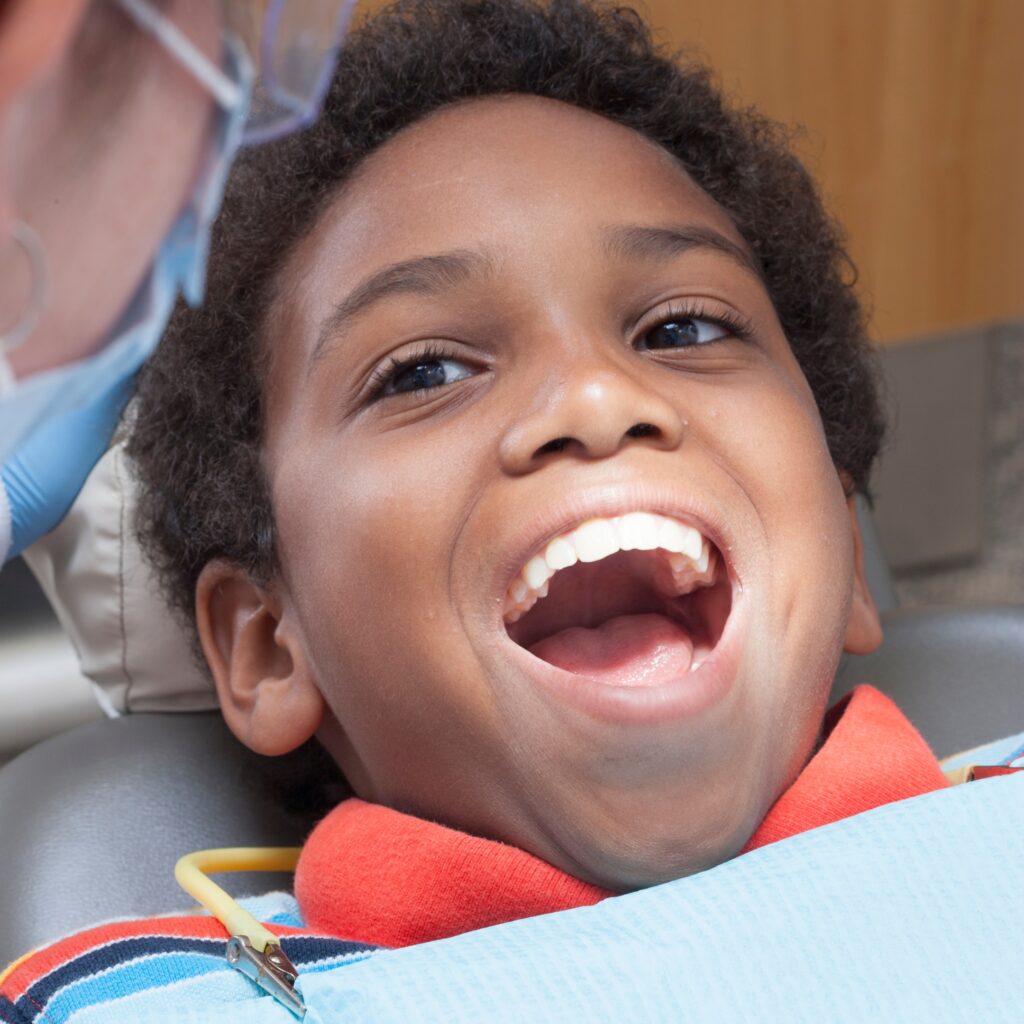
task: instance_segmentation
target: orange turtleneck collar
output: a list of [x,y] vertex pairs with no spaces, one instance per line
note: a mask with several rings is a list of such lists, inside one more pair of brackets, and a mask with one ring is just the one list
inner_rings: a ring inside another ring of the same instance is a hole
[[[597,903],[613,893],[578,880],[521,849],[470,835],[355,798],[343,802],[318,825],[305,846],[296,873],[296,896],[308,927],[344,938],[393,947],[424,942],[515,919]],[[884,804],[943,788],[948,783],[927,744],[891,700],[870,686],[861,686],[832,709],[825,719],[825,741],[789,789],[779,798],[746,845],[744,852]]]

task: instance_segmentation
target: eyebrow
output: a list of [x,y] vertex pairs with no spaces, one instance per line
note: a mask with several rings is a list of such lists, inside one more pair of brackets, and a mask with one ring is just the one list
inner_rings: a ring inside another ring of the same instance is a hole
[[[485,276],[495,270],[494,260],[485,252],[460,249],[432,255],[417,257],[391,264],[372,274],[335,305],[321,323],[317,339],[307,364],[307,375],[322,357],[332,339],[375,304],[387,298],[402,294],[434,295],[447,291],[472,278]],[[743,269],[763,281],[763,272],[752,253],[715,230],[699,225],[667,226],[617,225],[603,231],[606,252],[613,256],[635,259],[666,261],[694,250],[711,250],[726,256]]]
[[664,261],[694,250],[711,250],[726,256],[760,281],[764,281],[763,269],[752,252],[713,229],[699,225],[659,226],[626,225],[606,228],[604,232],[606,252],[614,256]]
[[447,291],[471,278],[485,276],[493,271],[494,263],[486,253],[467,250],[454,250],[443,253],[413,258],[389,265],[374,273],[355,287],[348,295],[339,302],[321,323],[317,340],[307,365],[310,371],[322,356],[329,341],[375,304],[386,298],[402,294],[416,294],[431,295]]

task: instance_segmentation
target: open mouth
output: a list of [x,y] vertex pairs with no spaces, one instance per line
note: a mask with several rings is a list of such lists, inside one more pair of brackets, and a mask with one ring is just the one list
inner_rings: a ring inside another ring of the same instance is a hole
[[732,585],[721,551],[695,528],[669,517],[641,511],[608,519],[593,519],[554,539],[528,561],[506,592],[504,621],[510,638],[537,658],[561,670],[619,687],[649,687],[680,679],[699,668],[719,644],[732,608]]

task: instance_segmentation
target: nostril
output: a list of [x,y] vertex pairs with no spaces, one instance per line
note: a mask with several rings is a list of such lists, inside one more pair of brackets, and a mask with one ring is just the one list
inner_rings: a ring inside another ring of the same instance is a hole
[[[561,436],[548,441],[536,450],[534,457],[542,457],[550,454],[562,452],[574,443],[575,438],[568,436]],[[635,424],[625,431],[624,436],[632,438],[640,438],[661,435],[661,430],[651,423],[641,422]]]
[[640,438],[649,436],[658,433],[658,428],[649,423],[637,423],[626,431],[626,436],[634,438]]
[[570,442],[571,439],[567,437],[559,437],[548,442],[537,449],[536,454],[539,456],[563,451]]
[[537,455],[543,455],[551,453],[561,452],[566,448],[570,441],[569,437],[559,437],[548,442],[540,447],[537,451]]

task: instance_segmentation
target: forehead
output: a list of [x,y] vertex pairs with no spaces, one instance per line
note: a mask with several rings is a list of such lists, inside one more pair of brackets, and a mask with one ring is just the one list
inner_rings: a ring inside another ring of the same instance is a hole
[[292,312],[306,322],[299,334],[308,340],[313,325],[344,291],[379,268],[409,258],[460,249],[485,251],[521,271],[543,272],[548,240],[578,237],[585,243],[578,252],[585,256],[586,239],[615,224],[684,224],[709,228],[748,249],[728,215],[694,183],[680,163],[661,147],[631,129],[580,108],[540,97],[502,96],[470,101],[446,108],[409,127],[370,156],[347,183],[294,256],[288,273]]
[[[432,202],[444,202],[446,212],[482,213],[481,204],[517,202],[569,209],[599,200],[610,191],[630,191],[641,204],[667,199],[667,192],[678,202],[695,204],[716,226],[734,230],[727,216],[689,177],[679,162],[661,147],[636,131],[588,111],[547,98],[509,95],[474,100],[446,108],[413,125],[369,157],[333,211],[351,222],[370,212],[377,226],[401,218],[409,228],[439,227]],[[402,203],[402,210],[371,209],[385,192],[390,202]]]

